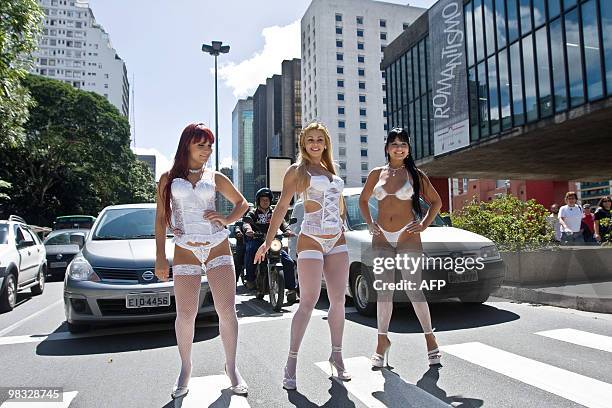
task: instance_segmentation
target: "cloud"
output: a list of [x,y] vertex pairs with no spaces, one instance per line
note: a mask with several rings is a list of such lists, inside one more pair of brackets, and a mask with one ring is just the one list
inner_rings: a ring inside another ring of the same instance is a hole
[[253,93],[259,84],[265,83],[266,78],[281,73],[281,62],[286,59],[300,58],[300,20],[283,27],[276,26],[266,27],[261,31],[264,38],[264,46],[262,50],[256,53],[251,57],[238,63],[233,62],[222,64],[219,69],[219,75],[228,87],[232,88],[234,96],[238,98],[243,98]]
[[170,160],[164,156],[161,152],[154,148],[150,148],[132,147],[133,152],[138,155],[156,155],[156,173],[155,178],[158,182],[162,174],[170,169],[172,164]]
[[232,158],[230,157],[223,157],[220,161],[220,169],[225,167],[230,168],[232,167]]

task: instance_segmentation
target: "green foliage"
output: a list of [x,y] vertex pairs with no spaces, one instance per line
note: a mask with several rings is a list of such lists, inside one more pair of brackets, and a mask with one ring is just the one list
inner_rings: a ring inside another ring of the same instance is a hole
[[534,200],[524,202],[511,195],[507,195],[488,202],[481,202],[473,201],[467,205],[460,211],[451,214],[453,226],[471,231],[489,238],[497,244],[500,249],[509,250],[536,249],[549,243],[552,231],[546,220],[549,212]]
[[30,222],[48,226],[55,216],[67,214],[84,214],[97,215],[102,208],[108,205],[137,202],[153,202],[155,198],[155,181],[149,169],[138,161],[130,149],[130,133],[127,118],[121,115],[115,107],[104,98],[94,93],[81,91],[61,82],[29,74],[23,81],[36,103],[25,126],[25,143],[0,149],[0,160],[4,165],[0,169],[0,179],[11,181],[10,203],[6,204],[5,213],[16,213],[23,216]]
[[31,54],[36,48],[39,35],[41,31],[44,15],[36,0],[12,0],[0,2],[0,148],[4,145],[13,145],[21,141],[23,137],[23,125],[28,117],[28,109],[31,108],[33,102],[25,88],[21,85],[20,80],[24,78],[31,63]]
[[603,218],[599,220],[600,229],[601,231],[601,228],[607,229],[607,233],[602,236],[601,237],[602,245],[611,246],[612,246],[612,218]]

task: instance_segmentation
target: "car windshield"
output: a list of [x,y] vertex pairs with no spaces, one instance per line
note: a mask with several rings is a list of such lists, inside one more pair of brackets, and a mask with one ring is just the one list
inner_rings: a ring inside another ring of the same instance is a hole
[[78,245],[81,247],[85,237],[86,233],[82,232],[63,232],[55,234],[50,234],[47,238],[44,243],[46,245]]
[[[367,225],[361,214],[359,207],[359,195],[352,195],[350,196],[345,196],[345,199],[347,207],[347,219],[349,226],[352,230],[363,230],[367,229]],[[378,202],[373,196],[368,203],[372,218],[376,219],[378,215]],[[435,219],[430,226],[445,226],[444,222],[440,216],[436,215]],[[421,199],[421,203],[423,214],[427,212],[429,205]]]
[[87,229],[91,228],[96,218],[89,216],[62,216],[56,218],[53,224],[53,230],[77,228]]
[[[124,208],[122,209],[111,209],[104,211],[92,237],[93,240],[117,240],[140,239],[155,239],[155,224],[156,208]],[[172,236],[169,232],[167,235]]]
[[9,235],[8,225],[6,224],[0,224],[0,244],[7,244],[8,242],[8,233]]

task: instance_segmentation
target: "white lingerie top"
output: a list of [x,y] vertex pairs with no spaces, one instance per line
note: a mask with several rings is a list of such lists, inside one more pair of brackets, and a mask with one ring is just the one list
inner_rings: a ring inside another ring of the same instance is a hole
[[215,194],[216,188],[214,178],[215,171],[205,169],[200,180],[194,185],[188,180],[181,178],[176,178],[172,181],[171,188],[172,195],[171,203],[173,222],[174,227],[180,229],[183,233],[182,235],[174,238],[174,242],[180,245],[186,245],[187,242],[199,242],[197,243],[209,242],[217,244],[225,239],[230,234],[228,230],[216,223],[212,223],[204,218],[204,210],[215,210]]
[[412,185],[409,180],[399,189],[394,193],[390,193],[385,190],[384,185],[387,183],[383,183],[380,179],[373,189],[373,194],[376,199],[380,201],[389,196],[394,195],[400,200],[411,200],[414,194],[414,190]]
[[342,231],[343,222],[340,213],[340,199],[344,186],[344,180],[336,175],[332,175],[331,182],[328,177],[324,175],[313,175],[308,172],[310,179],[309,186],[305,191],[305,201],[313,201],[319,204],[320,208],[316,211],[304,213],[304,218],[301,225],[301,231],[306,234],[317,235],[326,235],[337,234]]

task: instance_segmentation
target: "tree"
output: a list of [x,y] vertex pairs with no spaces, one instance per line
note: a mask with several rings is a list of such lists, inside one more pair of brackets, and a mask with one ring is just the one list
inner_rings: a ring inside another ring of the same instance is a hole
[[100,95],[75,89],[68,84],[34,75],[28,75],[23,82],[36,102],[25,125],[25,143],[0,150],[0,160],[7,165],[0,169],[0,177],[12,181],[11,200],[6,206],[12,212],[21,214],[30,222],[48,225],[55,216],[71,213],[96,214],[107,205],[135,202],[152,202],[155,198],[155,183],[150,171],[139,163],[130,149],[129,122],[116,108]]
[[26,89],[21,85],[20,80],[24,78],[31,63],[31,54],[36,49],[44,15],[36,0],[12,0],[0,2],[0,146],[19,142],[23,135],[22,125],[26,122],[32,102]]

